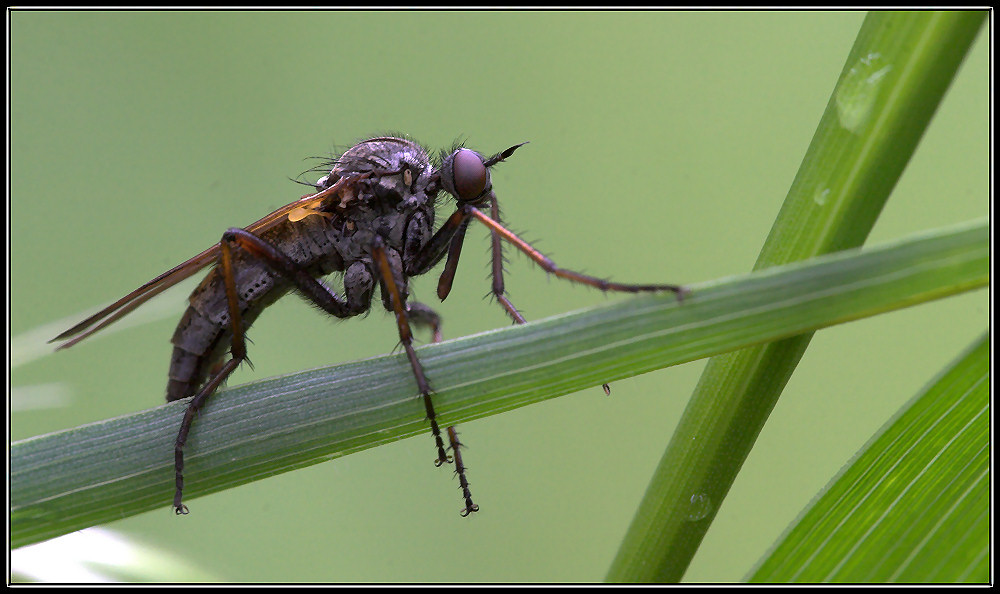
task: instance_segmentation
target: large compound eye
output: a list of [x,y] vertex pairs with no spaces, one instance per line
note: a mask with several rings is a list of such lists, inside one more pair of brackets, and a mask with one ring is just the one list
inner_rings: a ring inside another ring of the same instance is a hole
[[481,158],[478,154],[471,150],[465,148],[455,151],[452,157],[452,180],[454,193],[461,201],[469,201],[478,197],[485,191],[488,180],[488,171]]

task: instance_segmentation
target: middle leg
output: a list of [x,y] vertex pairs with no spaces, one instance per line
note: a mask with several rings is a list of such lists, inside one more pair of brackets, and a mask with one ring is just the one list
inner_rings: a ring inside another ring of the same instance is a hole
[[[470,487],[466,475],[467,468],[463,462],[460,448],[463,444],[459,440],[455,426],[449,426],[445,429],[448,436],[449,445],[455,465],[455,475],[459,477],[459,481],[466,507],[460,512],[463,517],[467,516],[471,513],[479,511],[479,506],[473,502]],[[441,330],[441,318],[433,309],[421,303],[414,302],[407,304],[407,310],[410,321],[415,325],[428,327],[432,334],[432,342],[437,343],[444,339]]]
[[[381,276],[380,280],[383,288],[383,301],[385,306],[394,312],[401,343],[407,356],[425,406],[426,416],[430,424],[438,454],[435,466],[452,462],[452,458],[446,454],[444,444],[431,397],[432,392],[421,364],[415,353],[410,325],[411,317],[418,323],[430,326],[436,339],[440,339],[440,317],[429,308],[420,304],[407,304],[405,296],[405,282],[402,265],[398,255],[393,252],[391,256],[382,239],[376,235],[372,249],[373,260]],[[460,463],[457,470],[466,500],[466,507],[462,515],[466,516],[479,509],[472,501],[463,467]],[[457,455],[460,444],[454,429],[450,427],[449,438],[452,450]]]

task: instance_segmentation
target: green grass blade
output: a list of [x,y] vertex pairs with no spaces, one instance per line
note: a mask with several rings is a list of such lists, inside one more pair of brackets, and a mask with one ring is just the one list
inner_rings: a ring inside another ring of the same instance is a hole
[[[417,351],[436,390],[435,401],[442,426],[493,414],[656,369],[985,286],[989,277],[988,227],[982,221],[861,252],[857,250],[692,287],[692,294],[680,305],[671,295],[652,295],[421,348]],[[186,500],[428,431],[405,355],[396,354],[269,379],[220,392],[209,401],[194,426],[186,453]],[[173,490],[173,443],[185,403],[175,402],[135,414],[16,442],[11,447],[11,543],[16,547],[156,508],[168,513]]]
[[[757,270],[863,244],[986,16],[984,12],[872,12],[864,22],[808,150],[756,264]],[[780,394],[812,337],[811,333],[711,359],[664,454],[608,574],[608,581],[680,581]],[[692,505],[706,510],[697,521],[690,521]]]
[[800,518],[750,578],[755,582],[897,582],[905,583],[988,582],[990,549],[989,481],[989,335],[984,335],[940,376],[891,420]]

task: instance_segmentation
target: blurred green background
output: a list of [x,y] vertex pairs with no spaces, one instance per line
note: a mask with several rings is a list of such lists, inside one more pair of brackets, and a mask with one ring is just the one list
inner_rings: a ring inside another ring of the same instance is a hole
[[[162,402],[172,333],[187,294],[174,292],[144,307],[147,322],[53,355],[39,345],[82,317],[217,241],[226,227],[245,225],[304,193],[289,180],[331,153],[375,132],[401,130],[436,150],[460,139],[487,154],[528,139],[531,143],[494,170],[494,183],[510,226],[565,266],[628,281],[691,283],[749,271],[796,171],[863,19],[863,13],[503,12],[11,12],[11,233],[12,433],[15,440],[156,406]],[[463,520],[457,482],[446,469],[434,469],[431,437],[420,436],[189,502],[191,516],[175,518],[165,491],[163,509],[109,525],[140,542],[167,550],[223,581],[590,581],[602,579],[704,363],[700,361],[613,384],[610,399],[598,388],[460,426],[479,514]],[[988,295],[972,294],[818,332],[685,577],[693,582],[741,579],[815,494],[894,412],[988,325]],[[870,237],[873,244],[988,214],[988,37],[982,33]],[[398,342],[393,319],[382,311],[346,323],[326,318],[292,297],[270,307],[249,333],[255,370],[241,369],[229,384],[390,352]],[[507,325],[501,309],[482,297],[489,289],[486,232],[473,228],[453,293],[439,308],[449,337]],[[620,298],[551,279],[512,251],[507,282],[512,299],[531,320]],[[415,282],[416,298],[433,304],[436,274]]]

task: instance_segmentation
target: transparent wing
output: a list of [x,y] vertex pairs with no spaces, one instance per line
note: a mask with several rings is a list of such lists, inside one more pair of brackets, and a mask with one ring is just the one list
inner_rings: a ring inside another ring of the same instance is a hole
[[[67,341],[58,346],[57,350],[69,348],[120,319],[156,295],[186,279],[216,261],[220,253],[220,246],[216,244],[186,261],[154,278],[110,305],[57,336],[48,342]],[[311,214],[323,214],[317,208],[347,185],[369,175],[360,176],[346,176],[340,179],[333,185],[315,194],[305,196],[274,211],[244,229],[258,236],[265,231],[287,220],[297,221]]]

